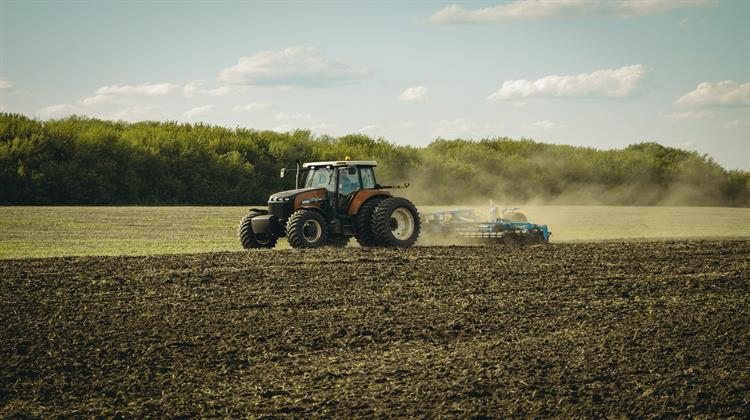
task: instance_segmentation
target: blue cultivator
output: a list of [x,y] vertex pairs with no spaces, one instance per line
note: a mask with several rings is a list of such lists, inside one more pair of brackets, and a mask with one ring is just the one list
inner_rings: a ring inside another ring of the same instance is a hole
[[422,225],[425,233],[434,237],[451,238],[466,238],[495,243],[516,244],[521,245],[526,244],[547,243],[551,234],[548,229],[547,225],[538,225],[527,221],[526,216],[519,212],[517,208],[503,210],[502,216],[498,216],[497,208],[491,205],[490,210],[490,221],[482,221],[482,217],[475,210],[463,209],[457,209],[449,211],[422,213]]

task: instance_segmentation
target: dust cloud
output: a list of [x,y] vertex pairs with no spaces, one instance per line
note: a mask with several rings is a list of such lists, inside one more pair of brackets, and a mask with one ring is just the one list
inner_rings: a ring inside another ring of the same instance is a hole
[[[702,179],[695,174],[687,172],[665,184],[648,183],[641,180],[613,186],[563,180],[545,188],[535,187],[524,178],[511,178],[485,173],[474,173],[471,178],[446,180],[420,170],[410,172],[407,178],[411,185],[408,189],[393,190],[394,194],[406,197],[414,202],[422,213],[460,209],[475,210],[481,221],[492,220],[489,213],[490,201],[501,211],[505,208],[519,208],[533,224],[546,224],[552,233],[550,242],[566,242],[612,240],[647,240],[697,238],[750,238],[750,208],[726,207],[725,194],[722,185],[710,179]],[[423,229],[420,245],[460,245],[476,243],[476,240],[437,236]]]

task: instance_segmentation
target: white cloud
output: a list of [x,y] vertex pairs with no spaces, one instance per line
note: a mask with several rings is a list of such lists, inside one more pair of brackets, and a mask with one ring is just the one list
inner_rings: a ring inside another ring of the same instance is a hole
[[282,124],[284,125],[277,126],[273,128],[272,127],[272,131],[279,132],[288,132],[296,128],[289,124]]
[[675,104],[682,106],[737,106],[741,107],[750,106],[750,82],[740,84],[732,80],[727,80],[714,83],[706,82],[699,84],[696,89],[690,92],[676,100]]
[[13,83],[9,80],[5,79],[0,79],[0,90],[9,89],[12,87],[13,87]]
[[413,86],[415,87],[410,87],[405,90],[400,94],[399,99],[401,101],[425,101],[429,99],[426,88],[422,86]]
[[488,97],[489,100],[501,101],[506,100],[516,101],[523,98],[532,97],[580,97],[589,96],[624,97],[630,94],[647,73],[646,66],[638,64],[614,69],[597,70],[590,73],[583,73],[576,75],[551,75],[533,81],[524,79],[504,81],[499,90]]
[[201,87],[202,84],[203,86],[203,82],[199,80],[193,80],[193,81],[189,83],[182,87],[182,90],[188,98],[189,98],[196,95],[200,93]]
[[110,102],[114,99],[114,95],[96,95],[92,97],[87,97],[80,101],[80,104],[84,106],[92,106]]
[[338,126],[334,123],[329,123],[323,122],[316,125],[310,127],[310,130],[315,133],[326,134],[330,131],[336,128]]
[[433,129],[434,134],[439,137],[454,137],[466,134],[471,130],[471,126],[467,120],[463,118],[459,118],[451,120],[441,120],[436,123]]
[[242,111],[257,111],[270,109],[274,107],[273,103],[267,102],[251,102],[244,105],[238,105],[234,107],[235,110]]
[[199,80],[195,80],[186,84],[183,88],[183,93],[184,91],[185,96],[190,97],[194,96],[200,93],[203,82]]
[[284,121],[305,120],[309,120],[313,117],[308,113],[300,113],[292,114],[280,112],[275,115],[275,119],[279,121]]
[[203,106],[197,107],[184,112],[182,115],[184,119],[192,119],[202,117],[209,115],[214,108],[214,105],[207,105]]
[[505,124],[498,122],[476,122],[463,118],[457,118],[455,119],[441,120],[433,125],[433,135],[437,137],[446,138],[454,138],[458,137],[465,138],[490,138],[502,136],[505,128]]
[[296,86],[322,86],[339,84],[355,81],[366,76],[368,71],[354,69],[342,62],[328,58],[323,52],[315,48],[303,47],[290,47],[280,51],[265,51],[249,57],[241,57],[238,63],[221,71],[219,77],[221,82],[234,85]]
[[43,119],[56,118],[60,118],[76,114],[80,114],[82,110],[74,105],[66,104],[59,104],[42,108],[37,110],[37,114]]
[[660,118],[666,121],[671,122],[676,122],[707,119],[713,117],[712,114],[705,111],[689,111],[685,112],[678,112],[666,114],[660,114]]
[[750,121],[748,120],[739,120],[735,119],[737,120],[733,120],[727,121],[724,125],[724,127],[732,129],[750,129]]
[[235,94],[245,91],[248,88],[245,86],[239,86],[227,85],[225,86],[220,86],[212,89],[208,89],[201,91],[201,93],[210,96],[223,96]]
[[134,85],[115,85],[103,86],[96,90],[96,95],[145,95],[149,96],[158,95],[163,95],[172,92],[178,87],[176,84],[168,83],[144,83],[146,84]]
[[539,120],[528,125],[528,128],[539,130],[544,130],[546,131],[560,129],[565,126],[559,123],[547,120]]
[[196,80],[186,84],[183,88],[183,91],[186,97],[192,97],[198,95],[215,96],[224,96],[241,92],[247,90],[247,86],[241,86],[229,85],[221,86],[211,89],[203,89],[204,82],[201,80]]
[[112,117],[117,120],[134,121],[150,119],[157,119],[160,115],[160,107],[154,105],[140,104],[122,110],[113,114]]
[[376,131],[380,131],[380,127],[376,125],[368,125],[359,129],[357,132],[361,134],[365,134],[372,133]]
[[713,7],[718,4],[718,0],[632,0],[626,1],[615,0],[603,3],[603,7],[599,10],[599,13],[612,14],[624,17],[632,17],[664,12],[678,9],[702,7]]
[[457,5],[450,5],[438,11],[428,18],[428,22],[440,24],[445,23],[486,23],[516,20],[528,20],[555,17],[566,14],[572,14],[586,8],[588,2],[577,0],[567,1],[563,0],[555,1],[539,1],[521,0],[512,3],[470,10],[465,9]]
[[691,150],[693,150],[695,145],[693,141],[689,140],[685,141],[680,143],[678,143],[678,147],[682,149]]
[[718,0],[590,0],[517,0],[510,3],[470,10],[465,9],[457,5],[450,5],[438,11],[428,18],[428,22],[436,24],[457,23],[492,23],[523,20],[538,20],[588,15],[627,17],[641,16],[676,9],[692,7],[704,7],[716,5]]

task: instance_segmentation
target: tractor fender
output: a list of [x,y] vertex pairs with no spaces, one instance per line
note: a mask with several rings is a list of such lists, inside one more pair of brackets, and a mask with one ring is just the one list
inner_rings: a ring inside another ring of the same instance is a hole
[[358,212],[360,207],[367,201],[372,198],[377,196],[388,197],[393,196],[390,192],[382,190],[372,189],[367,190],[361,190],[357,192],[352,201],[346,213],[351,216],[355,216]]
[[269,234],[278,235],[284,231],[278,220],[275,216],[266,214],[256,216],[251,219],[252,232],[255,234]]
[[300,206],[294,209],[296,210],[293,211],[303,210],[301,209],[314,211],[318,213],[327,221],[331,220],[330,219],[328,212],[321,208],[320,205],[314,205],[315,203],[311,204],[305,204]]

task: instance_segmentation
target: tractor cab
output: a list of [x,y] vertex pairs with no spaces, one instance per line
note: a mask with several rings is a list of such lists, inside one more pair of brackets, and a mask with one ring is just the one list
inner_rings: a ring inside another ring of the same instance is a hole
[[277,238],[285,236],[293,247],[310,248],[326,245],[344,246],[352,236],[363,246],[411,246],[419,235],[420,222],[416,207],[406,199],[392,196],[388,189],[395,188],[404,188],[409,186],[382,186],[376,183],[374,168],[378,166],[376,161],[354,161],[346,159],[341,161],[310,162],[281,170],[281,178],[292,172],[295,176],[295,189],[274,193],[269,198],[267,210],[251,209],[240,224],[240,238],[244,248],[269,248],[274,246]]
[[340,161],[338,162],[314,162],[304,164],[302,168],[303,188],[307,190],[324,188],[326,192],[327,206],[332,212],[346,214],[357,192],[368,189],[377,189],[373,168],[378,164],[373,161]]

